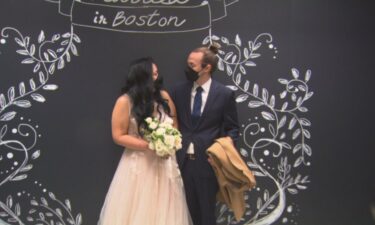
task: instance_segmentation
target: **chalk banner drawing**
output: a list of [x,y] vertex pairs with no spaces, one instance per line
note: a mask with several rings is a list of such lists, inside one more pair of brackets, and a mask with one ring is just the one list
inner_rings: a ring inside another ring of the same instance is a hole
[[[0,190],[14,182],[27,182],[28,175],[42,152],[37,143],[41,136],[38,131],[39,127],[35,122],[20,115],[20,109],[31,109],[34,104],[43,103],[47,101],[42,92],[58,90],[58,85],[51,82],[55,71],[61,70],[79,54],[77,45],[83,43],[74,30],[75,26],[79,26],[116,32],[154,34],[163,33],[192,32],[198,30],[208,30],[208,35],[202,38],[203,45],[218,41],[223,47],[219,53],[219,72],[227,77],[227,87],[235,91],[237,95],[236,101],[239,107],[245,107],[250,116],[242,121],[240,153],[257,178],[258,186],[246,193],[246,214],[240,221],[235,221],[232,212],[224,204],[218,203],[217,211],[218,215],[217,223],[221,225],[228,224],[264,225],[280,222],[286,224],[298,224],[297,217],[299,209],[294,196],[308,187],[309,177],[303,174],[311,164],[312,148],[307,144],[311,137],[309,130],[311,123],[304,115],[309,111],[305,104],[314,94],[309,89],[308,82],[311,77],[311,69],[302,74],[297,68],[291,68],[291,77],[278,78],[278,82],[285,88],[279,94],[273,93],[250,78],[251,69],[257,66],[257,61],[267,50],[274,53],[273,60],[277,59],[278,50],[270,33],[261,33],[251,40],[244,41],[238,33],[232,42],[224,36],[212,34],[212,25],[227,16],[227,7],[239,0],[221,0],[201,1],[181,0],[102,0],[95,3],[75,0],[44,0],[49,4],[56,4],[60,15],[70,18],[71,25],[69,32],[46,35],[42,29],[37,37],[25,36],[15,27],[5,27],[1,29],[0,44],[4,47],[16,47],[15,51],[21,58],[21,65],[28,65],[32,70],[32,77],[6,89],[0,88]],[[20,224],[79,225],[83,223],[82,213],[74,213],[70,199],[59,200],[55,194],[43,187],[41,181],[32,181],[35,186],[41,190],[37,195],[25,190],[14,193],[9,193],[6,199],[0,199],[0,225]],[[293,200],[288,201],[289,196],[293,196]]]
[[160,33],[188,32],[207,29],[211,27],[212,21],[218,21],[226,16],[226,10],[228,6],[236,2],[236,1],[213,0],[209,1],[169,0],[156,0],[150,1],[130,0],[117,1],[119,0],[106,0],[100,3],[92,3],[70,0],[61,0],[59,1],[51,1],[59,4],[59,10],[60,14],[70,17],[73,25],[123,32]]

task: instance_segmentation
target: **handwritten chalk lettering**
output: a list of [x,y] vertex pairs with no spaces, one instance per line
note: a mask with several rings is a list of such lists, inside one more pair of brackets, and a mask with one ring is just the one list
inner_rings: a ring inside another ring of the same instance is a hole
[[137,33],[163,33],[186,32],[202,30],[210,27],[211,23],[210,13],[208,4],[205,4],[197,6],[182,6],[178,7],[160,6],[115,6],[92,4],[75,1],[74,6],[71,11],[71,19],[73,25],[113,31]]
[[104,15],[100,15],[98,18],[99,12],[97,11],[94,13],[98,16],[95,16],[93,21],[95,25],[96,24],[107,24],[107,21]]
[[122,3],[135,4],[152,5],[150,4],[167,5],[181,5],[185,4],[190,0],[104,0],[105,3]]
[[176,16],[165,17],[161,16],[158,10],[154,10],[153,13],[146,15],[125,15],[125,11],[121,11],[117,12],[112,24],[112,27],[117,27],[123,25],[129,26],[134,25],[141,27],[142,26],[152,27],[154,26],[163,27],[168,26],[177,27],[181,27],[186,21],[186,19],[180,19]]

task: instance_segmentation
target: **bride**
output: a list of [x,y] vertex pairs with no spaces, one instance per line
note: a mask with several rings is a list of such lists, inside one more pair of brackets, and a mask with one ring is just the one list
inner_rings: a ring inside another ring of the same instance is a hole
[[97,225],[192,225],[186,202],[182,178],[174,155],[167,158],[158,157],[154,151],[150,150],[146,141],[142,139],[141,128],[145,126],[145,118],[152,116],[158,118],[161,122],[169,118],[173,119],[175,128],[177,127],[176,112],[174,104],[166,91],[161,90],[161,80],[158,76],[157,68],[151,58],[141,58],[131,64],[125,85],[122,90],[122,94],[117,100],[113,110],[112,119],[112,135],[115,142],[125,148],[105,199]]

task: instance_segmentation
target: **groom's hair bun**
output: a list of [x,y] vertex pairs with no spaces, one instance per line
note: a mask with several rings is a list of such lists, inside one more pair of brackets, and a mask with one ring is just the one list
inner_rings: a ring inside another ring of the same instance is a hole
[[213,42],[208,46],[204,46],[197,48],[191,52],[199,52],[203,53],[202,63],[202,67],[204,67],[208,65],[211,65],[211,69],[210,73],[212,74],[215,70],[216,72],[218,61],[219,59],[217,55],[219,50],[221,46],[217,42]]
[[218,54],[218,52],[221,47],[221,46],[220,44],[216,42],[212,42],[208,47],[208,49],[214,53],[214,54]]

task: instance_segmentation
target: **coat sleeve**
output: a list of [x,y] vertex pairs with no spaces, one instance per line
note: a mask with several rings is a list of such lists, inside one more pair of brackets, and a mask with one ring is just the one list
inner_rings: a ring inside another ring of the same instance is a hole
[[236,104],[234,92],[230,91],[229,95],[226,102],[224,110],[223,123],[223,132],[225,136],[230,136],[235,143],[238,141],[239,135],[239,130],[238,117]]

